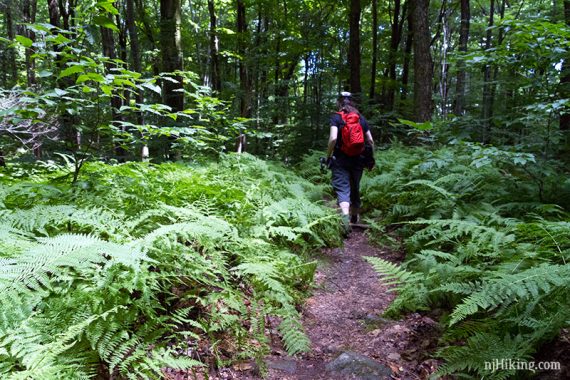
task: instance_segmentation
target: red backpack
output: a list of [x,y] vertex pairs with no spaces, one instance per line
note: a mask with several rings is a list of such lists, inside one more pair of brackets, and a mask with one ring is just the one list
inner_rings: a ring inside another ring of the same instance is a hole
[[360,123],[360,117],[358,113],[352,112],[348,113],[338,112],[341,116],[344,122],[344,126],[341,129],[341,139],[342,143],[340,148],[342,152],[349,156],[356,156],[362,154],[365,146],[363,129]]

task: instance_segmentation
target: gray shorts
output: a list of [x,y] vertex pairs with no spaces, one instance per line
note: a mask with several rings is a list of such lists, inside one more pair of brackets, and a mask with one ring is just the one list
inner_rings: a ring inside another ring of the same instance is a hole
[[361,204],[360,199],[359,187],[363,171],[363,166],[358,157],[353,158],[349,157],[334,159],[331,165],[332,175],[332,185],[337,197],[337,203],[345,202],[349,202],[353,208],[359,208]]

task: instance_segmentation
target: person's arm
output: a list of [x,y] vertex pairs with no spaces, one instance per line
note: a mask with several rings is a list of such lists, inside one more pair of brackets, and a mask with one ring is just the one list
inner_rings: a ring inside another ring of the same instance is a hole
[[370,146],[373,148],[374,148],[374,143],[372,135],[369,129],[365,134],[365,138]]
[[327,158],[330,158],[333,154],[337,139],[338,135],[338,127],[335,126],[331,126],[330,129],[329,139],[327,153]]

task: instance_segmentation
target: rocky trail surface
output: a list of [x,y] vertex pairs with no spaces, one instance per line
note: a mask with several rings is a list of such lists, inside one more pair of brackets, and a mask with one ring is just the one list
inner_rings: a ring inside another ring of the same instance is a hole
[[178,372],[172,379],[220,380],[224,379],[247,380],[346,380],[427,379],[436,369],[438,363],[428,357],[434,349],[439,336],[438,325],[430,318],[414,312],[397,321],[380,317],[396,296],[364,259],[367,256],[376,256],[399,264],[403,259],[405,254],[385,247],[372,246],[363,230],[354,230],[345,242],[344,247],[324,250],[316,274],[316,286],[311,297],[307,299],[301,309],[303,326],[311,342],[310,352],[294,357],[288,356],[281,344],[277,328],[279,321],[270,321],[272,350],[265,360],[266,371],[262,371],[252,362],[241,362],[229,368],[220,369],[206,376],[202,374],[189,375]]
[[[267,378],[273,380],[357,379],[362,380],[391,379],[426,379],[435,369],[437,363],[429,359],[428,353],[434,348],[438,336],[437,325],[431,318],[415,313],[400,320],[387,320],[380,316],[392,301],[395,296],[364,259],[365,256],[375,256],[399,263],[403,258],[402,254],[388,249],[372,246],[363,231],[354,231],[346,241],[344,247],[326,250],[316,275],[316,288],[311,297],[306,300],[302,310],[304,328],[311,341],[311,352],[297,357],[289,357],[281,347],[277,335],[273,341],[273,351],[265,360],[268,368]],[[231,371],[218,373],[219,378],[252,380],[262,378],[251,373]]]

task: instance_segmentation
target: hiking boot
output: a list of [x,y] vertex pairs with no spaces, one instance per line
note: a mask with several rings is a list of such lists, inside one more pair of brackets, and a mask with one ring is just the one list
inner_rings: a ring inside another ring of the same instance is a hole
[[349,215],[343,215],[341,216],[342,220],[342,233],[345,238],[349,236],[352,231],[352,227],[350,225],[350,219]]
[[352,215],[351,215],[350,219],[350,223],[353,224],[357,224],[359,220],[359,216],[358,214],[354,214]]

